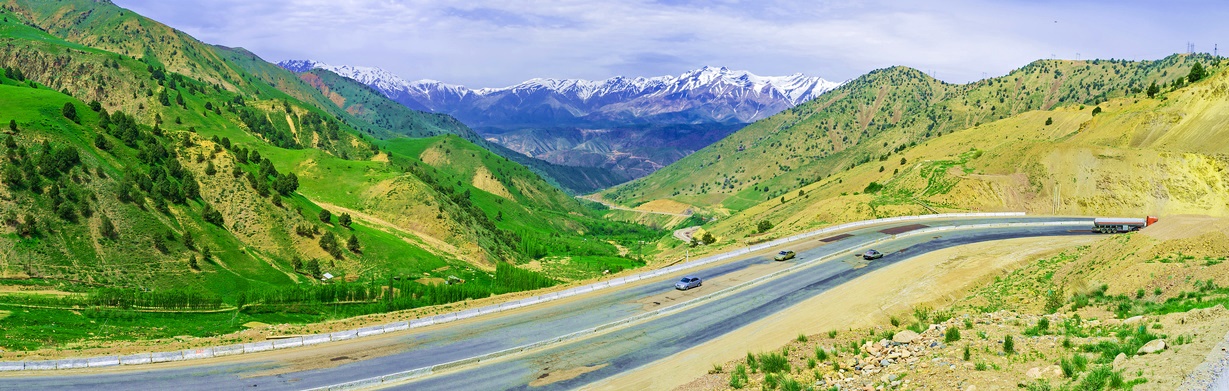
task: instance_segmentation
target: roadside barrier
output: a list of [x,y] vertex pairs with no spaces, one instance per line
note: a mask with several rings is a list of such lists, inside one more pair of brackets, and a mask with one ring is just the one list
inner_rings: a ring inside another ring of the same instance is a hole
[[[663,268],[585,285],[523,299],[423,318],[349,330],[249,343],[166,352],[143,353],[134,355],[30,361],[0,361],[0,371],[27,371],[65,369],[125,365],[137,365],[199,359],[228,355],[245,354],[334,342],[435,325],[516,309],[671,274],[821,235],[879,224],[908,221],[966,218],[1023,217],[1025,212],[1002,212],[998,213],[956,213],[885,218],[847,223],[803,233]],[[918,229],[860,245],[864,246],[899,237],[970,227],[975,225],[956,225]],[[1042,223],[999,223],[1004,224],[1064,225],[1072,222],[1046,222]],[[420,376],[439,369],[429,369],[423,374],[421,368],[401,374]],[[753,280],[758,282],[799,266],[802,264]],[[600,331],[594,328],[570,334],[578,336]],[[538,346],[517,347],[516,352],[531,349]],[[409,377],[398,377],[388,381],[401,381]],[[546,343],[556,343],[564,339],[557,338]],[[667,308],[651,312],[656,316]],[[645,313],[632,318],[643,319]],[[377,377],[376,384],[384,382]],[[400,374],[384,376],[404,376]],[[343,389],[360,387],[352,386]]]
[[614,329],[644,320],[679,312],[705,302],[725,297],[736,292],[786,274],[798,271],[826,261],[849,255],[852,251],[899,238],[964,229],[976,229],[1047,226],[1086,226],[1089,222],[1079,221],[1061,221],[1056,222],[975,224],[971,225],[935,227],[920,229],[873,240],[853,244],[824,256],[802,262],[784,269],[768,274],[680,303],[550,339],[506,349],[460,360],[405,371],[392,374],[310,389],[308,391],[329,391],[354,389],[406,381],[454,368],[495,359],[567,341],[579,339],[604,331]]

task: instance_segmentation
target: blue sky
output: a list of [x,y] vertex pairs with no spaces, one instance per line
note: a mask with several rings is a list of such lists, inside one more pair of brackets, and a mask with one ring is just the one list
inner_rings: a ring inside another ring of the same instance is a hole
[[1229,4],[1211,1],[837,1],[721,0],[540,1],[316,0],[213,0],[209,1],[113,0],[117,4],[160,21],[210,43],[247,48],[268,60],[313,59],[336,65],[379,66],[410,80],[427,78],[474,87],[508,86],[533,77],[605,79],[614,76],[650,76],[679,73],[706,65],[743,69],[762,75],[782,75],[800,72],[837,81],[853,78],[874,69],[896,65],[912,66],[950,82],[965,82],[1000,75],[1041,58],[1095,58],[1156,59],[1184,50],[1190,41],[1198,52],[1211,52],[1215,43],[1229,44]]

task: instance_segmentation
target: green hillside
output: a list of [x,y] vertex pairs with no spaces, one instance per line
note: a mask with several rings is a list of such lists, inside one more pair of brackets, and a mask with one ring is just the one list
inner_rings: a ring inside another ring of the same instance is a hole
[[529,157],[485,139],[455,119],[449,116],[415,111],[387,98],[370,87],[358,82],[321,69],[314,69],[299,74],[299,78],[315,89],[330,102],[355,120],[367,133],[383,139],[398,137],[425,137],[447,134],[454,134],[468,141],[529,168],[546,179],[550,184],[575,193],[586,193],[606,188],[630,179],[607,170],[593,167],[578,167],[558,165]]
[[1087,61],[1040,60],[1004,76],[961,85],[945,83],[908,67],[895,67],[873,71],[811,101],[752,124],[730,136],[651,175],[603,192],[605,198],[628,206],[665,198],[719,211],[740,211],[856,166],[898,159],[895,155],[922,142],[957,131],[1031,111],[1083,105],[1090,107],[1115,97],[1143,96],[1151,82],[1170,88],[1174,82],[1185,77],[1193,64],[1212,61],[1209,55],[1175,55],[1156,61],[1091,60]]
[[[383,115],[381,101],[352,116],[299,77],[238,50],[214,47],[107,2],[79,1],[45,2],[6,1],[0,13],[0,150],[0,299],[0,349],[58,348],[116,340],[217,335],[242,329],[245,322],[298,323],[437,304],[547,286],[601,274],[593,268],[642,265],[618,246],[663,237],[664,233],[634,225],[608,222],[530,170],[438,128],[450,126],[446,117],[418,123],[404,112]],[[572,256],[590,258],[544,274],[514,266]],[[409,124],[422,124],[422,140],[375,132]],[[103,331],[85,324],[108,323]],[[49,336],[48,324],[62,331]],[[325,272],[336,278],[321,284]]]
[[[1147,91],[1105,100],[1096,105],[1071,105],[1044,110],[1029,111],[936,136],[880,159],[846,168],[808,185],[787,188],[764,202],[750,202],[728,216],[703,226],[717,238],[717,243],[705,251],[763,241],[830,224],[874,218],[942,212],[992,211],[1019,211],[1047,215],[1105,215],[1124,216],[1196,214],[1218,216],[1229,216],[1229,113],[1229,76],[1222,61],[1212,60],[1198,66],[1207,74],[1191,83],[1192,68],[1170,70],[1166,77],[1184,77],[1181,83],[1168,82],[1150,98]],[[683,243],[667,238],[661,242],[666,256],[683,251]]]

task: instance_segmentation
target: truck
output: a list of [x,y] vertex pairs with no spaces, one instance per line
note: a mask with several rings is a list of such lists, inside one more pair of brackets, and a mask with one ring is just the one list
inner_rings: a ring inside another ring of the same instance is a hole
[[1102,218],[1094,218],[1094,231],[1102,233],[1123,233],[1136,231],[1156,223],[1159,219],[1153,216],[1148,216],[1145,218],[1122,218],[1118,217]]

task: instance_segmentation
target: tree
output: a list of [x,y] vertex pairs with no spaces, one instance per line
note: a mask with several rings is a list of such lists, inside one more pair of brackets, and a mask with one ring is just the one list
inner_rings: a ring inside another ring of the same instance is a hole
[[347,248],[351,251],[355,253],[361,253],[361,247],[358,238],[352,233],[347,242]]
[[1160,92],[1160,88],[1157,85],[1155,81],[1154,80],[1146,90],[1146,93],[1149,98],[1153,98],[1156,94]]
[[197,259],[195,255],[196,254],[191,254],[188,260],[188,265],[191,269],[200,271]]
[[773,224],[767,220],[762,220],[758,222],[757,227],[757,231],[760,233],[766,232],[771,229],[773,228]]
[[75,123],[80,123],[75,106],[70,102],[66,102],[62,109],[62,115],[66,118]]
[[208,161],[206,167],[204,171],[208,176],[212,176],[216,174],[217,170],[212,161]]
[[304,271],[315,278],[319,278],[321,275],[320,265],[319,261],[315,259],[310,259],[304,266]]
[[224,223],[222,214],[218,211],[214,209],[210,204],[206,204],[202,213],[202,218],[207,222],[214,225],[224,228]]
[[1053,124],[1053,120],[1052,117],[1047,117],[1047,120],[1045,121],[1045,125],[1048,126]]
[[303,263],[301,259],[297,256],[294,256],[291,261],[292,265],[294,271],[298,272],[299,271],[303,268]]
[[902,157],[900,161],[900,165],[905,165],[907,161],[906,158]]
[[332,255],[336,258],[341,254],[340,248],[335,235],[331,232],[327,232],[319,239],[319,244],[321,248]]
[[345,228],[350,229],[352,221],[351,216],[347,213],[342,213],[338,219],[338,223]]
[[299,185],[297,177],[294,173],[290,173],[283,175],[278,175],[274,181],[273,186],[276,191],[284,196],[289,195],[295,191],[296,191]]
[[9,127],[10,131],[15,133],[18,129],[17,124],[15,121],[16,120],[11,119],[9,123]]
[[1199,63],[1195,63],[1192,67],[1187,77],[1188,81],[1191,83],[1198,81],[1205,77],[1207,73],[1204,67]]
[[100,133],[95,136],[94,144],[98,149],[103,150],[111,150],[111,145],[104,135]]
[[1091,113],[1094,117],[1102,112],[1102,109],[1098,106],[1096,108],[1095,106]]
[[320,221],[324,223],[331,223],[331,219],[332,215],[331,212],[326,209],[322,209],[318,216]]
[[1014,343],[1014,337],[1011,335],[1005,335],[1003,343],[1003,351],[1008,354],[1015,354]]
[[703,244],[708,245],[716,242],[716,238],[709,232],[705,232],[702,236],[701,241]]
[[185,231],[182,240],[186,248],[193,250],[195,250],[195,246],[194,239],[190,231]]
[[18,224],[17,231],[19,235],[25,237],[29,237],[33,236],[37,234],[37,223],[35,217],[31,214],[26,214],[23,219],[22,223]]
[[104,214],[101,218],[101,232],[103,236],[109,239],[113,240],[117,240],[119,236],[115,226],[109,217]]

